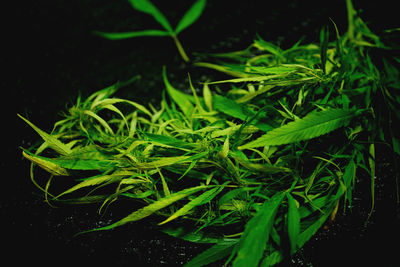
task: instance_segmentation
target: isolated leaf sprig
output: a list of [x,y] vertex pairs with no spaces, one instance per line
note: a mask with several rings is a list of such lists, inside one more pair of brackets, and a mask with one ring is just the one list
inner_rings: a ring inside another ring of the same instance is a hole
[[146,13],[152,16],[164,29],[164,30],[153,29],[147,30],[115,33],[96,31],[94,33],[99,36],[112,40],[126,39],[128,38],[148,36],[169,36],[173,39],[178,50],[182,58],[185,62],[189,62],[190,60],[185,51],[178,38],[178,34],[194,23],[198,19],[202,13],[204,9],[206,4],[206,0],[197,0],[188,10],[183,16],[174,30],[173,28],[167,19],[156,6],[155,6],[148,0],[128,0],[133,8],[141,12]]

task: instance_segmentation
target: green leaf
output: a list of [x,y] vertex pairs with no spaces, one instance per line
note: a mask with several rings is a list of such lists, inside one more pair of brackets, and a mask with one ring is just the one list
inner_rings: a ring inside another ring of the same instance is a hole
[[291,249],[290,250],[293,255],[297,248],[297,241],[300,230],[300,216],[296,202],[290,193],[286,193],[286,196],[288,200],[288,233],[290,244]]
[[170,33],[165,31],[159,30],[145,30],[141,31],[123,32],[112,33],[108,32],[94,31],[93,34],[111,40],[117,40],[146,36],[167,36],[171,35]]
[[127,174],[127,173],[122,172],[118,172],[113,174],[107,175],[101,175],[95,176],[80,183],[74,186],[55,197],[55,199],[59,198],[62,196],[73,192],[86,187],[99,185],[107,183],[114,183],[119,181],[128,175]]
[[162,225],[175,219],[186,214],[192,209],[197,206],[202,205],[211,200],[210,198],[215,196],[217,191],[221,189],[220,187],[216,187],[214,188],[209,190],[203,193],[199,196],[195,198],[181,208],[172,215],[165,220],[159,223],[158,225]]
[[103,126],[106,131],[107,132],[113,135],[114,135],[114,133],[112,129],[106,121],[98,115],[92,111],[90,110],[84,110],[84,112],[83,113],[95,119]]
[[400,140],[394,137],[392,137],[392,147],[393,151],[399,155],[400,155]]
[[235,239],[230,239],[223,237],[223,235],[215,233],[208,231],[200,231],[194,228],[197,226],[184,225],[186,226],[169,225],[168,227],[160,229],[162,232],[166,233],[171,236],[184,240],[196,243],[209,243],[213,244],[221,242],[238,241]]
[[158,8],[153,5],[150,1],[146,0],[129,0],[129,1],[133,7],[134,8],[139,11],[149,14],[153,16],[157,22],[159,22],[168,32],[173,33],[173,30],[170,24],[163,14],[158,10]]
[[344,182],[346,190],[346,198],[348,202],[349,200],[349,205],[352,206],[352,184],[354,181],[356,173],[356,165],[353,159],[352,159],[347,166],[344,172],[343,177]]
[[204,102],[206,106],[210,112],[213,110],[212,99],[212,94],[207,83],[203,85],[203,96]]
[[27,159],[34,163],[38,164],[40,167],[52,174],[58,176],[68,176],[69,172],[64,168],[63,168],[56,164],[42,157],[32,154],[29,152],[24,150],[23,152],[23,156]]
[[206,0],[197,0],[185,14],[180,21],[177,26],[175,30],[175,34],[178,34],[185,29],[195,22],[200,16],[202,13],[206,4]]
[[192,112],[194,107],[193,106],[190,100],[190,96],[175,89],[169,82],[167,78],[166,72],[166,68],[164,66],[163,71],[163,79],[168,93],[171,98],[179,107],[185,115],[186,117],[190,117],[190,115]]
[[[256,113],[245,106],[246,105],[236,103],[236,102],[226,97],[219,95],[213,95],[213,107],[214,109],[230,116],[236,118],[240,119],[244,121],[254,117]],[[255,118],[251,123],[261,130],[266,131],[273,129],[271,126]],[[262,113],[261,115],[258,117],[262,117]]]
[[275,250],[272,246],[270,249],[274,252],[272,252],[264,258],[260,266],[273,266],[278,263],[282,261],[284,257],[283,256],[283,252],[281,251]]
[[241,237],[239,242],[237,255],[233,263],[233,267],[239,267],[258,266],[259,263],[263,256],[264,251],[266,247],[275,218],[276,214],[285,194],[281,192],[277,192],[270,200],[264,202],[264,203],[253,218],[249,220],[245,227],[245,230]]
[[48,145],[51,148],[57,152],[62,155],[66,155],[71,153],[73,151],[68,146],[60,141],[55,137],[49,134],[48,134],[40,129],[28,120],[20,115],[16,114],[23,120],[37,132]]
[[251,191],[256,189],[249,187],[241,187],[239,188],[230,190],[221,197],[220,197],[218,202],[219,206],[223,205],[223,204],[228,202],[232,200],[233,199],[238,198],[244,195],[247,195],[247,191]]
[[320,217],[316,219],[313,223],[302,232],[300,233],[298,237],[297,242],[298,247],[302,247],[321,227],[329,216],[330,216],[331,212],[333,211],[334,205],[329,208],[324,210],[324,213],[321,213]]
[[134,212],[122,219],[110,225],[104,227],[98,228],[83,232],[81,233],[104,230],[109,230],[127,223],[140,220],[149,216],[161,209],[162,209],[176,202],[177,201],[195,193],[201,190],[208,188],[208,186],[198,186],[196,187],[188,188],[172,194],[166,197],[160,199]]
[[310,113],[303,118],[289,123],[278,128],[273,129],[257,139],[246,144],[238,148],[241,149],[260,147],[270,145],[279,145],[292,143],[311,139],[328,133],[348,124],[351,118],[358,114],[355,110],[330,109],[323,111]]
[[[49,158],[41,156],[35,155],[25,150],[23,151],[25,152],[24,156],[30,160],[38,163],[42,167],[46,167],[42,164],[46,164],[49,166],[53,166],[55,165],[61,168],[73,170],[105,170],[113,166],[115,163],[101,155],[97,150],[90,146],[81,149],[75,150],[70,154],[56,158]],[[25,154],[29,155],[28,158]]]
[[145,132],[143,132],[143,135],[151,141],[157,143],[176,148],[180,148],[186,150],[192,150],[198,147],[198,144],[186,142],[174,137],[163,135],[154,134]]
[[229,135],[227,135],[227,136],[222,147],[222,149],[219,153],[220,158],[224,159],[228,157],[229,151]]
[[232,241],[223,241],[218,243],[206,250],[199,254],[191,260],[184,265],[184,267],[194,267],[205,266],[211,263],[224,258],[231,254],[232,251],[237,242],[236,240]]
[[323,27],[320,33],[320,40],[321,46],[320,51],[321,63],[321,67],[324,73],[326,73],[326,67],[327,55],[327,51],[329,39],[329,28],[327,27]]

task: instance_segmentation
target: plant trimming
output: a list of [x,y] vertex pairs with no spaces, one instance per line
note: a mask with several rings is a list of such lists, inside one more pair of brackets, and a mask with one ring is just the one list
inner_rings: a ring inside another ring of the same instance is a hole
[[[400,156],[399,138],[392,126],[399,121],[400,90],[399,59],[391,56],[376,60],[372,54],[377,50],[390,51],[358,16],[349,0],[347,0],[349,23],[347,32],[341,36],[335,24],[321,30],[319,43],[303,44],[299,42],[285,50],[258,37],[250,47],[240,52],[209,55],[210,62],[197,62],[197,66],[207,67],[226,73],[234,77],[194,86],[189,78],[189,88],[193,94],[187,94],[175,89],[164,67],[162,75],[166,89],[158,107],[112,96],[119,87],[135,81],[135,77],[126,83],[116,84],[95,93],[84,100],[80,98],[55,125],[51,133],[45,132],[24,117],[19,116],[42,137],[43,143],[38,147],[23,150],[23,155],[32,162],[31,179],[44,193],[46,201],[54,205],[61,203],[81,204],[100,202],[99,212],[104,212],[107,206],[122,199],[140,202],[143,206],[110,225],[88,231],[108,230],[152,216],[160,230],[187,241],[214,244],[189,262],[185,266],[202,266],[224,258],[234,266],[270,266],[295,253],[329,220],[333,220],[338,210],[344,213],[352,203],[352,197],[356,181],[367,174],[371,184],[371,215],[373,210],[375,169],[375,146],[379,141],[389,146]],[[58,193],[50,190],[60,176],[70,177],[76,184]],[[34,176],[36,165],[50,172],[50,177],[44,184]]]

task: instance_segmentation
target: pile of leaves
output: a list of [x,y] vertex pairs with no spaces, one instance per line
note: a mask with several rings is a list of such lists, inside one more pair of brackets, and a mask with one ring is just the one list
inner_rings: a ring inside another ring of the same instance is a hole
[[[189,81],[190,95],[175,89],[168,79],[165,67],[162,74],[166,88],[159,106],[145,105],[130,100],[112,97],[118,88],[135,81],[136,77],[125,83],[118,83],[97,92],[85,99],[78,98],[76,104],[65,112],[63,119],[55,123],[51,133],[46,133],[20,115],[44,140],[39,147],[23,150],[23,155],[32,162],[31,179],[44,193],[46,201],[50,203],[100,203],[100,212],[113,202],[123,199],[142,203],[143,207],[110,225],[88,231],[107,230],[152,216],[159,229],[173,236],[194,242],[214,244],[184,266],[202,266],[224,258],[235,266],[271,266],[296,252],[329,220],[333,220],[338,210],[343,211],[352,205],[352,194],[356,180],[361,172],[367,173],[371,180],[372,213],[375,170],[375,142],[384,142],[400,155],[399,139],[392,130],[392,124],[399,120],[400,84],[398,66],[400,59],[390,56],[381,59],[374,64],[373,51],[388,49],[357,15],[348,0],[349,30],[341,37],[334,23],[321,31],[319,44],[296,44],[285,50],[259,38],[248,48],[242,51],[208,56],[213,62],[197,62],[197,66],[211,68],[232,75],[232,79],[210,82],[195,86]],[[49,189],[57,180],[59,176],[70,176],[76,183],[71,187],[56,194]],[[40,166],[52,175],[43,186],[34,177],[34,166]]]

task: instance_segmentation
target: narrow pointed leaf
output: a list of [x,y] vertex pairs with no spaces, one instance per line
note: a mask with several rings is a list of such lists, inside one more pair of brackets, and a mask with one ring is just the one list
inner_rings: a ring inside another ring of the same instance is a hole
[[289,123],[278,128],[273,129],[257,139],[238,148],[242,149],[258,147],[269,145],[278,145],[287,144],[310,139],[323,135],[346,125],[349,123],[350,119],[357,115],[357,112],[353,110],[332,109],[323,111],[311,113],[303,118]]
[[58,176],[68,176],[69,174],[69,172],[65,169],[54,163],[44,159],[43,158],[36,155],[34,155],[26,151],[23,151],[23,156],[27,159],[37,164],[42,168],[52,174]]
[[105,170],[113,166],[115,162],[105,158],[97,151],[88,147],[74,151],[70,154],[65,156],[61,156],[57,158],[50,158],[32,154],[26,150],[24,150],[24,156],[28,159],[39,164],[42,168],[44,163],[49,166],[57,165],[60,168],[74,170]]
[[237,243],[236,239],[235,241],[223,241],[218,243],[206,250],[199,254],[191,260],[184,265],[184,267],[191,267],[206,266],[211,263],[224,258],[230,255],[234,247]]
[[178,34],[185,29],[195,22],[200,16],[202,13],[206,4],[206,0],[197,0],[185,14],[180,21],[177,26],[175,30],[175,34]]
[[189,196],[199,191],[207,188],[207,186],[198,186],[196,187],[188,188],[172,194],[142,208],[134,212],[122,219],[110,225],[103,227],[87,231],[87,232],[103,230],[109,230],[127,223],[140,220],[151,215],[159,210],[164,208],[176,202],[177,201]]
[[302,232],[300,233],[298,237],[297,242],[298,247],[302,247],[316,232],[320,229],[330,215],[333,209],[333,207],[330,208],[325,210],[324,209],[324,213]]
[[346,189],[346,198],[349,203],[350,208],[352,205],[352,193],[353,189],[352,188],[352,184],[354,181],[356,173],[356,169],[357,167],[353,159],[352,159],[347,166],[344,172],[343,177],[344,182]]
[[104,128],[108,133],[113,134],[114,134],[113,130],[112,129],[105,120],[95,113],[93,111],[89,110],[85,110],[83,113],[97,120]]
[[20,115],[16,114],[37,132],[48,145],[51,148],[60,154],[65,155],[69,154],[73,151],[68,146],[60,141],[55,137],[49,134],[48,134],[40,129],[28,120]]
[[76,185],[65,191],[56,197],[56,199],[66,194],[68,194],[78,190],[86,187],[100,185],[106,183],[111,183],[120,181],[126,175],[122,173],[122,174],[102,175],[96,176],[90,179],[88,179]]
[[152,15],[155,19],[158,22],[169,32],[173,33],[173,30],[170,24],[163,14],[158,10],[158,8],[153,5],[150,1],[146,0],[129,0],[130,4],[131,2],[132,7],[139,11]]
[[176,148],[187,149],[193,149],[197,147],[198,147],[198,145],[194,143],[185,142],[180,139],[169,136],[149,133],[143,133],[143,135],[153,142],[169,146]]
[[190,100],[190,96],[175,89],[168,81],[165,68],[163,68],[163,78],[167,91],[169,95],[172,99],[179,107],[186,116],[189,117],[192,112],[194,107],[193,106]]
[[204,204],[205,201],[209,201],[211,196],[215,196],[215,192],[217,192],[220,188],[221,187],[216,187],[214,188],[209,190],[203,193],[199,196],[195,198],[188,203],[177,211],[172,215],[165,220],[159,223],[158,225],[162,225],[175,219],[186,214],[195,207]]
[[284,193],[278,192],[269,200],[265,202],[253,218],[249,220],[245,227],[245,230],[241,237],[239,242],[237,255],[233,263],[233,267],[239,267],[258,266],[268,242],[271,230],[274,223],[275,217],[279,207],[285,195]]
[[286,196],[288,200],[288,233],[290,244],[291,249],[290,250],[293,255],[297,248],[297,241],[300,230],[300,215],[298,209],[298,208],[294,199],[289,192],[288,194],[287,192]]
[[206,106],[210,112],[213,110],[212,101],[212,94],[209,88],[208,84],[204,84],[203,89],[203,98]]
[[111,40],[118,40],[132,38],[136,37],[151,36],[169,36],[170,34],[169,32],[160,30],[144,30],[142,31],[121,32],[112,33],[108,32],[94,31],[93,34]]
[[[245,121],[255,116],[257,114],[245,106],[245,105],[237,103],[229,98],[219,95],[214,95],[213,100],[213,108],[228,115]],[[266,123],[262,122],[256,118],[251,123],[261,130],[266,131],[273,129],[271,126]],[[261,113],[258,117],[262,117]]]

